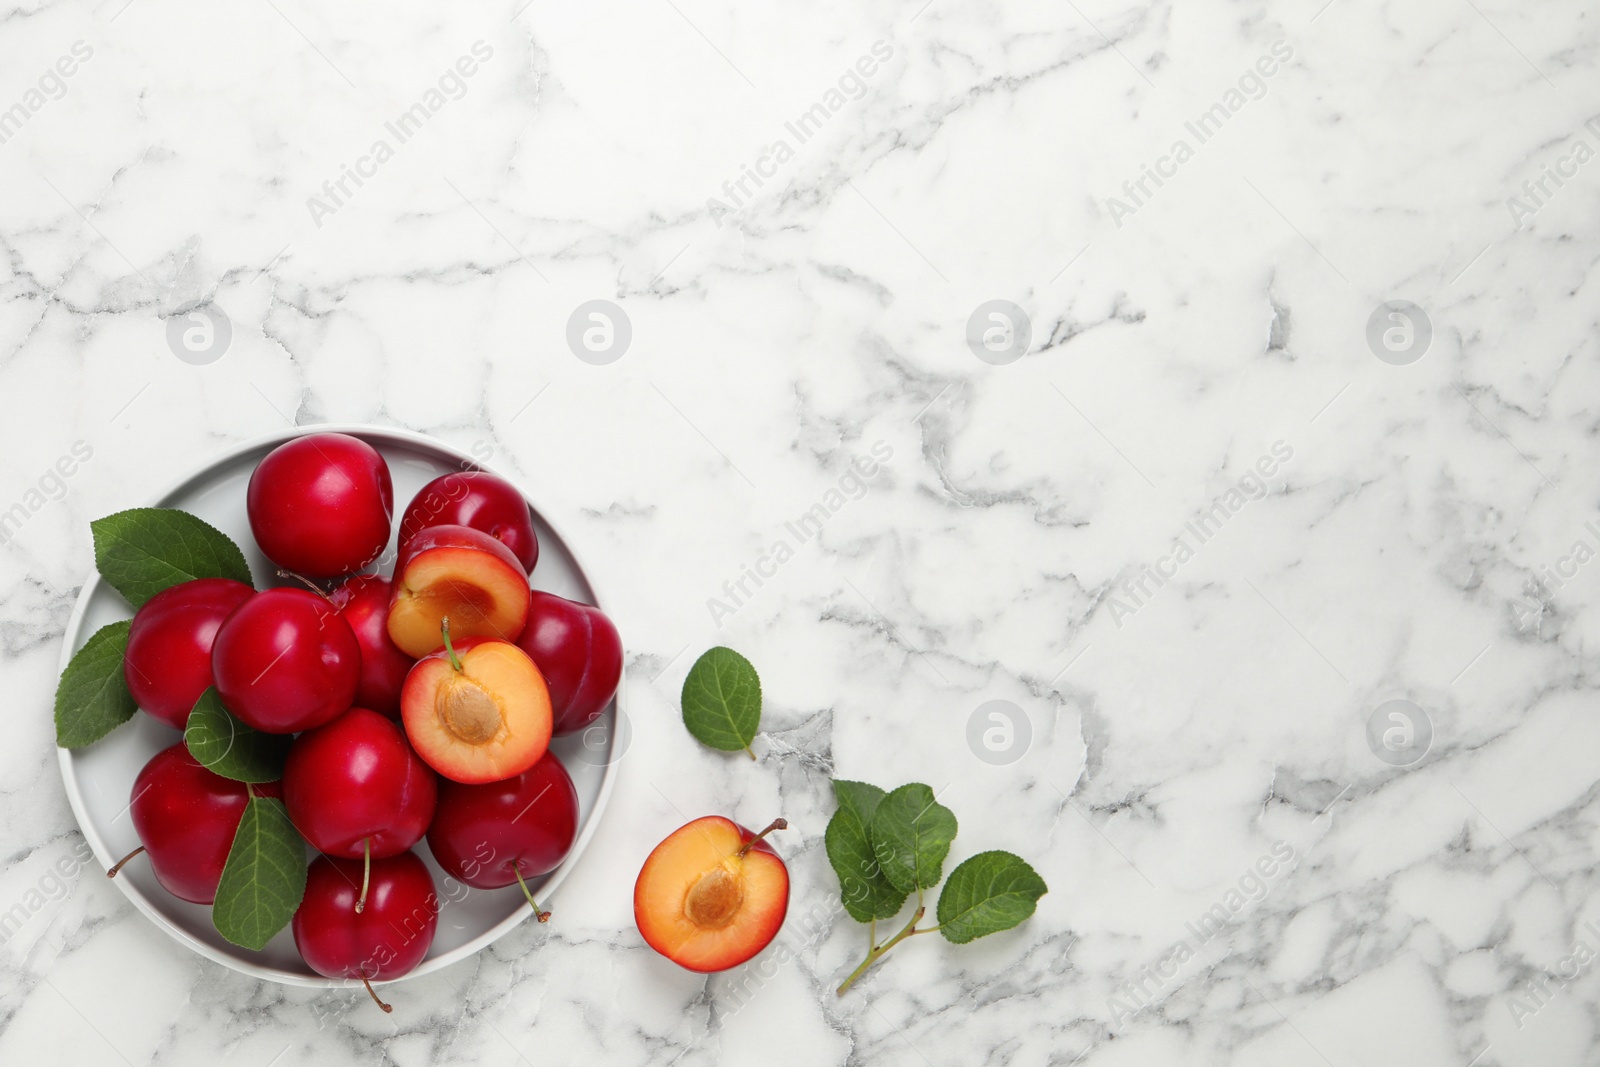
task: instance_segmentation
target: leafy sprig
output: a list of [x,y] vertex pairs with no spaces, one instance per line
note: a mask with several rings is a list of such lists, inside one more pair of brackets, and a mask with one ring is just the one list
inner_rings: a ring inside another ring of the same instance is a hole
[[[837,780],[833,784],[838,807],[825,832],[825,851],[840,880],[842,904],[853,919],[871,924],[867,956],[836,990],[841,995],[886,953],[907,938],[938,931],[954,945],[1016,927],[1031,915],[1048,886],[1027,862],[1006,851],[988,851],[969,858],[954,869],[939,895],[934,926],[917,926],[926,913],[925,893],[938,886],[958,825],[954,812],[939,803],[930,787],[914,782],[887,793],[867,783]],[[909,921],[895,934],[879,944],[876,922],[896,916],[914,892],[917,905]]]

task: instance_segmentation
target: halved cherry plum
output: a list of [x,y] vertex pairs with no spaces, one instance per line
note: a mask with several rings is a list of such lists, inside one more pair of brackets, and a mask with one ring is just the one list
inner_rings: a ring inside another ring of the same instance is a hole
[[446,525],[426,528],[402,544],[396,565],[387,624],[388,634],[402,653],[419,659],[440,648],[440,625],[449,617],[453,636],[459,639],[481,636],[512,642],[523,632],[528,616],[531,593],[525,569],[512,551],[491,535],[463,526]]
[[702,973],[725,970],[749,960],[767,946],[780,929],[787,912],[789,880],[785,864],[764,840],[765,835],[788,824],[780,818],[758,835],[725,818],[711,815],[688,823],[661,842],[647,857],[634,888],[635,923],[650,947],[686,969]]
[[454,618],[442,627],[444,648],[419,660],[408,675],[401,699],[404,728],[416,753],[438,773],[453,781],[470,784],[498,781],[524,772],[544,755],[551,737],[552,715],[547,686],[532,660],[513,643],[489,638],[474,638],[453,642]]

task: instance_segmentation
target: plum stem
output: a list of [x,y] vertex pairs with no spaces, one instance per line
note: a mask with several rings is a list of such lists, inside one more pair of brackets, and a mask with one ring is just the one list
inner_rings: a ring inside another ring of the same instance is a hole
[[393,1009],[391,1004],[386,1003],[378,997],[369,979],[363,974],[360,979],[371,997],[380,1009],[386,1013],[392,1013]]
[[517,881],[534,912],[538,922],[543,923],[547,922],[550,916],[550,911],[541,911],[522,875],[518,866],[513,863],[513,872]]
[[328,593],[309,578],[296,572],[281,568],[276,571],[277,577],[295,580],[301,583],[325,600],[329,599]]
[[875,963],[886,953],[897,944],[908,937],[920,934],[933,932],[940,927],[935,926],[918,929],[915,924],[924,916],[925,908],[919,901],[919,906],[907,924],[894,936],[884,944],[872,947],[866,957],[838,988],[836,993],[841,996]]
[[786,829],[788,825],[787,821],[781,817],[774,820],[765,828],[744,844],[736,854],[737,858],[743,858],[753,847],[770,833],[776,830]]
[[137,856],[146,851],[145,846],[141,845],[113,865],[107,872],[107,878],[114,878],[120,871],[124,865]]
[[360,893],[354,909],[358,915],[363,912],[369,889],[371,860],[370,845],[370,837],[363,839],[363,879]]
[[441,630],[444,646],[453,669],[458,673],[462,672],[463,667],[453,647],[450,635],[448,617],[444,616],[441,621]]

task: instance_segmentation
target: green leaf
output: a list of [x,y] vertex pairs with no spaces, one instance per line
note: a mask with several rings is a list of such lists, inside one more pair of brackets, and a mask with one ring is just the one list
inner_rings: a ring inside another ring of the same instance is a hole
[[892,791],[880,801],[872,816],[870,834],[873,850],[884,875],[894,887],[907,893],[917,889],[928,889],[938,884],[944,861],[957,830],[957,821],[950,809],[938,804],[931,789],[927,785],[912,783]]
[[963,944],[983,936],[1015,927],[1034,913],[1037,900],[1048,891],[1046,884],[1030,865],[1014,854],[1003,851],[989,851],[973,856],[956,867],[942,890],[937,905],[938,927],[945,938],[954,944]]
[[884,791],[870,784],[836,779],[832,785],[839,804],[825,831],[825,847],[830,862],[840,881],[842,902],[848,913],[859,922],[891,918],[899,912],[909,894],[890,883],[881,870],[871,844],[870,827],[874,812],[885,795]]
[[759,677],[753,665],[743,656],[731,649],[719,646],[709,650],[701,656],[689,671],[682,688],[682,712],[686,727],[693,736],[707,746],[724,751],[748,750],[759,727],[761,708],[761,693]]
[[68,748],[83,747],[101,738],[132,717],[138,709],[125,681],[123,665],[131,628],[131,619],[107,625],[95,632],[69,662],[61,677],[55,700],[55,720],[58,746]]
[[224,534],[198,518],[181,510],[164,508],[138,508],[114,514],[91,522],[97,567],[102,576],[136,608],[166,588],[198,578],[227,578],[251,585],[252,577],[240,548]]
[[190,713],[183,738],[191,755],[200,763],[218,775],[246,783],[272,782],[282,779],[285,760],[292,740],[292,736],[263,733],[241,722],[225,709],[214,686],[204,692]]
[[213,908],[213,925],[228,941],[258,951],[290,922],[304,894],[307,872],[304,841],[291,822],[284,804],[276,799],[253,795],[245,810],[224,867]]

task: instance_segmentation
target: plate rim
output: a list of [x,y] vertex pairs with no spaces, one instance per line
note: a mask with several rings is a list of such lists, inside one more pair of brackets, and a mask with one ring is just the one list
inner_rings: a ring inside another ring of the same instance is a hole
[[[594,594],[595,606],[604,610],[602,595],[574,542],[558,524],[532,501],[517,479],[493,468],[485,461],[435,437],[402,427],[362,423],[317,423],[290,427],[252,437],[213,455],[156,494],[154,507],[207,473],[254,450],[315,433],[344,433],[364,439],[378,438],[418,450],[443,455],[462,468],[491,472],[510,482],[561,541],[583,581]],[[197,954],[252,977],[290,986],[315,988],[359,986],[355,981],[289,973],[229,955],[196,938],[161,914],[130,879],[110,880],[155,925]],[[621,759],[613,758],[605,767],[593,809],[581,828],[570,853],[540,890],[541,901],[555,896],[597,831],[613,791]],[[519,908],[509,917],[457,948],[424,961],[408,973],[371,984],[388,985],[429,974],[474,956],[532,917],[532,910]],[[69,804],[81,832],[102,865],[107,868],[115,861],[93,823],[88,819],[73,760],[74,750],[57,745],[58,762]],[[97,569],[92,569],[76,600],[63,637],[57,672],[57,680],[77,651],[89,601],[106,581]],[[625,716],[625,685],[619,684],[615,699],[615,715],[619,723]],[[612,745],[619,743],[623,733],[620,726],[613,732]]]

